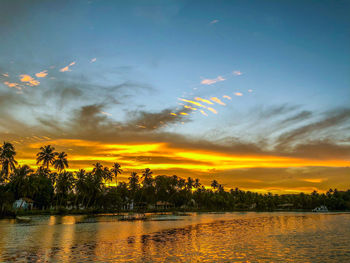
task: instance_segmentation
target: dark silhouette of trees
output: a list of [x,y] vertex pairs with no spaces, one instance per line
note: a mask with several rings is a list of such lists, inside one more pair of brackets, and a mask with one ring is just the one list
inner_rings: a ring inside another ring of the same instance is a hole
[[[315,191],[310,194],[303,193],[278,195],[270,193],[263,194],[246,191],[237,188],[233,189],[227,189],[216,180],[211,181],[211,188],[204,187],[198,178],[189,177],[185,179],[177,176],[156,175],[148,168],[144,169],[140,178],[137,172],[131,172],[127,182],[121,182],[113,186],[106,186],[117,180],[122,171],[120,164],[114,163],[110,169],[99,162],[93,165],[92,171],[79,170],[73,173],[64,169],[68,167],[67,155],[63,152],[57,154],[50,145],[41,148],[37,156],[37,162],[43,164],[35,171],[27,165],[17,166],[15,159],[16,152],[12,144],[6,141],[0,149],[2,182],[0,182],[0,215],[13,211],[12,206],[13,202],[20,198],[29,198],[33,200],[36,208],[41,209],[53,209],[58,211],[69,208],[82,209],[89,209],[101,211],[112,211],[130,208],[132,203],[135,209],[156,209],[157,202],[168,204],[175,209],[191,209],[222,211],[245,210],[257,210],[266,211],[291,209],[310,210],[318,206],[325,205],[330,210],[350,210],[350,191],[339,191],[335,189],[331,189],[325,193],[319,193]],[[49,165],[54,165],[58,172],[50,171]]]
[[120,174],[124,171],[121,168],[120,164],[118,163],[114,163],[112,167],[111,172],[113,175],[113,176],[116,180],[116,185],[118,185],[118,174]]
[[58,170],[58,172],[60,172],[66,168],[68,168],[68,164],[67,155],[65,152],[60,152],[62,153],[58,153],[56,158],[53,162],[54,168]]
[[2,167],[0,173],[0,182],[5,181],[9,179],[9,174],[10,172],[15,170],[15,166],[17,165],[17,161],[14,159],[16,154],[14,147],[11,143],[7,142],[2,143],[4,144],[0,148],[0,163]]
[[50,145],[48,145],[40,148],[40,152],[37,155],[37,164],[43,163],[42,164],[42,166],[47,168],[48,170],[50,165],[54,164],[55,158],[57,154],[58,153],[54,152],[55,148]]

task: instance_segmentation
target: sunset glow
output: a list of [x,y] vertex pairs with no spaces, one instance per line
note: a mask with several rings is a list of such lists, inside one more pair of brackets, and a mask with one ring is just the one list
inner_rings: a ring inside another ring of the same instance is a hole
[[[349,180],[344,180],[350,171],[350,146],[349,135],[350,119],[349,58],[348,37],[341,29],[348,28],[348,20],[322,13],[329,8],[317,10],[323,14],[310,20],[304,13],[303,20],[285,14],[285,9],[270,3],[275,9],[260,11],[243,2],[217,4],[206,2],[199,5],[183,2],[132,5],[128,2],[118,3],[92,0],[64,3],[47,1],[40,4],[25,2],[21,8],[9,1],[3,4],[2,20],[7,22],[0,25],[3,36],[0,46],[0,140],[13,143],[19,164],[29,164],[34,168],[38,168],[35,158],[41,146],[50,145],[67,154],[69,165],[68,170],[92,169],[92,164],[99,162],[109,167],[117,161],[125,171],[119,176],[125,182],[132,171],[139,172],[146,167],[152,168],[154,176],[162,174],[198,178],[207,188],[213,179],[220,181],[226,189],[238,187],[243,189],[286,193],[317,190],[325,192],[330,188],[349,189]],[[299,13],[298,4],[293,4],[291,14]]]

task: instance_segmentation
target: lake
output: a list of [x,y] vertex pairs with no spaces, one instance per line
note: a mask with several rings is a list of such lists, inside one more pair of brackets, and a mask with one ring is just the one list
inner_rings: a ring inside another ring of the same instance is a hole
[[30,223],[19,223],[14,220],[4,219],[0,220],[0,262],[34,262],[38,261],[45,262],[161,262],[350,262],[350,213],[304,213],[288,212],[260,213],[250,212],[244,213],[235,212],[231,213],[192,213],[180,216],[169,215],[153,215],[149,221],[118,221],[119,217],[113,215],[85,216],[33,216]]

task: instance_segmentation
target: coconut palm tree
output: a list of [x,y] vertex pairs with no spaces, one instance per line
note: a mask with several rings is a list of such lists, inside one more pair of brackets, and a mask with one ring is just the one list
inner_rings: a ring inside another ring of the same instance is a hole
[[45,168],[49,169],[49,165],[54,163],[57,152],[54,152],[55,148],[50,145],[45,146],[40,148],[40,152],[37,155],[37,164],[42,163],[42,166],[47,167]]
[[118,185],[118,174],[120,174],[124,171],[121,168],[121,167],[119,163],[114,163],[112,169],[110,170],[116,179],[116,185]]
[[190,177],[188,177],[186,184],[187,189],[190,190],[192,189],[194,182],[194,180]]
[[198,178],[196,178],[193,185],[196,189],[200,188],[201,184],[202,183],[200,183]]
[[129,178],[129,188],[133,194],[134,194],[137,189],[138,189],[139,185],[139,177],[136,172],[132,172]]
[[148,186],[150,185],[152,180],[152,176],[153,172],[148,168],[147,168],[141,172],[144,172],[142,173],[143,183],[144,186]]
[[58,170],[58,172],[60,172],[66,168],[68,168],[68,164],[67,155],[65,152],[62,152],[57,154],[57,158],[53,161],[54,168]]
[[28,177],[33,171],[28,165],[23,165],[15,169],[11,176],[10,184],[10,188],[14,193],[16,199],[21,198],[19,197],[24,197],[28,196],[29,192],[29,188]]
[[214,190],[215,189],[219,187],[219,183],[215,180],[213,180],[211,184],[211,186]]
[[93,167],[92,173],[96,176],[100,178],[104,178],[104,174],[103,165],[101,163],[97,162],[96,164],[93,164],[94,168]]
[[60,199],[60,204],[61,206],[63,202],[66,203],[68,195],[72,190],[74,187],[75,183],[75,179],[73,175],[73,173],[65,171],[59,173],[57,178],[56,185],[57,200]]
[[3,180],[8,180],[10,171],[14,171],[16,167],[17,163],[17,162],[14,158],[16,154],[15,148],[12,144],[8,142],[4,142],[2,147],[0,147],[0,163],[2,167],[1,169],[0,176],[0,182]]

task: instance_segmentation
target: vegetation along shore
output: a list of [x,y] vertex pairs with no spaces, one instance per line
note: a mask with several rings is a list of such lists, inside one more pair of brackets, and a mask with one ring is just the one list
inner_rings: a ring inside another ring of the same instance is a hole
[[350,190],[344,191],[330,190],[325,193],[319,193],[315,191],[310,194],[284,194],[280,195],[268,193],[264,194],[236,189],[226,189],[214,179],[208,188],[201,184],[200,180],[189,177],[187,179],[176,176],[156,175],[149,169],[145,168],[140,175],[132,171],[127,182],[119,182],[118,177],[123,171],[117,162],[111,167],[105,167],[99,162],[95,163],[90,172],[83,169],[74,172],[65,170],[69,165],[66,152],[56,152],[54,147],[49,145],[41,147],[36,157],[39,167],[35,170],[27,165],[20,166],[15,159],[16,153],[14,146],[9,142],[4,142],[0,149],[0,217],[11,216],[22,214],[43,214],[117,212],[139,211],[143,212],[156,211],[233,211],[252,210],[257,211],[296,210],[310,211],[316,207],[325,206],[330,210],[346,211],[350,209]]

